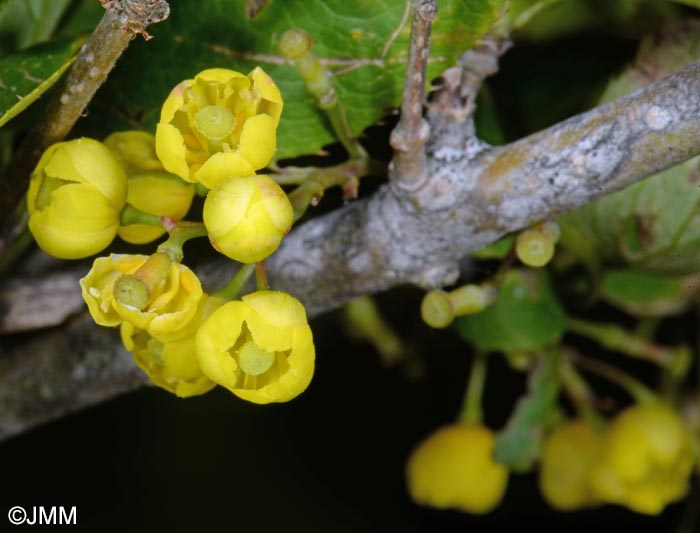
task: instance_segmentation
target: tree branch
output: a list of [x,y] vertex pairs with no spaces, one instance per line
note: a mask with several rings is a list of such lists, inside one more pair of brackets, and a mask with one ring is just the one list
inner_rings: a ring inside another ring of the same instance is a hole
[[27,430],[32,427],[147,384],[148,380],[144,373],[135,366],[129,353],[122,347],[116,330],[96,327],[90,315],[84,314],[78,318],[61,327],[8,350],[3,346],[0,353],[0,440]]
[[506,146],[491,149],[471,138],[469,119],[462,120],[452,107],[442,109],[440,96],[432,110],[430,127],[442,137],[461,123],[459,145],[434,143],[428,162],[430,179],[414,192],[386,185],[369,198],[304,224],[289,235],[268,263],[273,286],[300,297],[312,315],[338,306],[356,296],[377,292],[399,284],[413,284],[425,287],[436,287],[456,281],[459,259],[511,232],[571,210],[700,154],[700,61],[641,90]]

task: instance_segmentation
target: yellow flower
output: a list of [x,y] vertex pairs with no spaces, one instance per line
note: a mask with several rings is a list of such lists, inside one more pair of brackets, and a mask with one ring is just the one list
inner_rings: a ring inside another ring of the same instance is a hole
[[311,381],[314,369],[315,353],[312,336],[303,305],[289,294],[273,291],[260,291],[245,296],[239,301],[228,302],[211,314],[197,332],[195,340],[196,354],[202,371],[213,381],[227,388],[243,399],[260,404],[289,401],[305,390]]
[[208,232],[211,243],[219,251],[230,258],[243,263],[251,263],[263,260],[278,248],[282,238],[289,230],[293,221],[293,212],[289,199],[277,183],[266,175],[256,175],[247,177],[227,179],[208,194],[203,207],[203,220]]
[[540,459],[539,484],[545,500],[553,507],[559,510],[574,510],[593,505],[596,501],[589,486],[590,473],[600,450],[601,435],[585,420],[580,419],[566,422],[555,429],[544,441]]
[[136,173],[148,171],[160,171],[164,170],[162,165],[155,152],[155,137],[150,133],[136,130],[111,133],[104,141],[104,143],[122,164],[128,173]]
[[212,188],[228,177],[248,176],[270,163],[276,149],[276,131],[283,105],[279,90],[272,80],[261,68],[257,67],[247,77],[238,72],[220,68],[204,70],[190,80],[185,80],[174,88],[164,103],[156,133],[156,151],[165,168],[189,182],[200,182],[208,188]]
[[39,246],[48,254],[63,259],[79,259],[98,253],[108,246],[117,234],[120,213],[126,202],[126,175],[120,164],[105,146],[93,139],[83,138],[55,144],[46,150],[32,174],[27,195],[29,218],[29,228]]
[[[173,174],[166,172],[155,153],[155,137],[149,133],[135,130],[114,133],[107,137],[104,142],[127,171],[127,202],[140,211],[160,217],[166,216],[176,221],[180,220],[188,213],[194,194],[194,187]],[[165,233],[165,229],[161,226],[135,223],[119,227],[118,234],[122,240],[135,244],[143,244],[154,241]]]
[[603,501],[620,504],[640,513],[659,514],[667,504],[683,498],[688,492],[690,475],[694,460],[694,451],[691,436],[679,415],[669,408],[660,404],[639,404],[627,409],[618,415],[607,427],[601,445],[601,454],[591,473],[591,486],[595,495]]
[[93,318],[97,324],[105,326],[116,326],[126,321],[158,338],[180,331],[194,316],[203,293],[199,279],[188,267],[172,261],[165,253],[156,253],[151,256],[139,255],[116,254],[96,259],[91,270],[80,282],[83,297]]
[[508,471],[506,467],[495,462],[492,456],[494,445],[494,435],[486,426],[455,424],[442,427],[430,435],[415,448],[408,459],[406,473],[409,494],[416,503],[440,509],[454,509],[470,513],[481,514],[491,511],[500,503],[506,489],[508,478]]
[[154,337],[147,332],[134,327],[131,323],[125,322],[121,324],[121,336],[126,349],[132,353],[135,362],[148,376],[152,383],[182,398],[203,394],[217,385],[203,374],[196,359],[194,336],[199,326],[213,311],[225,302],[219,298],[203,295],[198,306],[196,314],[185,327],[171,338],[164,340]]
[[[194,196],[194,187],[172,174],[165,172],[153,171],[128,175],[127,202],[139,210],[157,216],[166,216],[176,221],[181,220],[188,212]],[[151,242],[164,234],[166,230],[161,226],[142,224],[130,224],[126,226],[120,226],[118,234],[124,241],[135,244],[143,244]]]

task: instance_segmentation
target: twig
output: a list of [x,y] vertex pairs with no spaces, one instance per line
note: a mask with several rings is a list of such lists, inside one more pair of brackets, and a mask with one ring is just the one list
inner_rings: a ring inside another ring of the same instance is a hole
[[428,123],[422,117],[425,94],[426,68],[429,51],[431,23],[437,15],[437,7],[434,0],[414,0],[409,55],[406,70],[400,120],[390,135],[390,143],[394,150],[394,157],[389,169],[389,178],[394,184],[403,189],[412,190],[424,182],[427,172],[425,145],[431,132]]
[[115,0],[110,2],[103,2],[107,10],[92,35],[83,46],[76,61],[68,74],[59,84],[43,117],[26,136],[5,169],[0,180],[0,226],[2,230],[0,237],[0,255],[4,252],[13,236],[20,233],[17,227],[22,222],[16,218],[15,209],[20,203],[27,188],[29,177],[43,152],[51,145],[62,140],[67,135],[136,33],[140,33],[149,38],[145,30],[148,24],[162,21],[169,15],[169,6],[165,0]]

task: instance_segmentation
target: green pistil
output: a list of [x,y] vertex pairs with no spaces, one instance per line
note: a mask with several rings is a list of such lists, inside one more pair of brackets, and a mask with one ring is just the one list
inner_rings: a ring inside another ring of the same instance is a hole
[[242,370],[248,375],[257,376],[265,373],[271,368],[275,360],[276,356],[275,352],[268,351],[261,348],[252,341],[249,341],[241,347],[239,351],[239,363]]
[[194,125],[199,132],[211,142],[215,143],[219,143],[225,140],[231,133],[235,126],[235,118],[228,110],[223,107],[214,105],[207,105],[199,110],[195,115],[194,120]]
[[148,305],[150,298],[150,292],[146,284],[141,280],[134,276],[128,275],[123,275],[114,283],[113,293],[114,297],[120,304],[142,310]]

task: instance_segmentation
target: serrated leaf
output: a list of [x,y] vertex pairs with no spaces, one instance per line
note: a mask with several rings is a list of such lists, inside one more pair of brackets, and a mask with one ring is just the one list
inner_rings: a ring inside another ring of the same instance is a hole
[[458,317],[455,321],[455,325],[460,334],[478,348],[485,351],[530,351],[540,349],[557,340],[565,330],[566,317],[553,291],[546,270],[510,270],[505,275],[497,300],[489,307],[480,313]]
[[530,376],[528,392],[518,402],[504,429],[498,433],[495,440],[494,457],[496,461],[507,466],[517,472],[524,472],[530,470],[538,458],[542,441],[544,428],[556,413],[556,401],[559,389],[559,352],[557,350],[545,354],[537,369],[532,372]]
[[[375,124],[400,103],[410,27],[409,0],[369,0],[350,2],[342,0],[269,0],[251,21],[247,15],[249,2],[245,0],[182,0],[172,4],[170,19],[151,28],[155,39],[147,43],[138,41],[133,43],[100,93],[85,126],[104,131],[105,124],[123,126],[125,120],[152,130],[158,119],[162,103],[174,85],[206,68],[223,67],[246,72],[259,65],[269,73],[281,88],[285,106],[278,132],[278,157],[283,158],[320,152],[323,146],[336,140],[327,121],[305,90],[298,74],[292,65],[278,55],[277,46],[280,36],[288,29],[300,27],[314,38],[314,52],[334,75],[334,81],[339,96],[346,106],[351,129],[358,136],[369,125]],[[440,3],[438,16],[433,28],[428,80],[435,77],[444,69],[455,64],[457,57],[487,31],[495,19],[502,0],[454,0]]]
[[600,289],[600,295],[602,299],[632,314],[642,316],[664,316],[682,310],[688,304],[688,295],[682,278],[664,276],[632,270],[607,270],[604,274]]
[[0,127],[19,114],[37,99],[57,81],[74,60],[82,41],[50,43],[0,58]]

